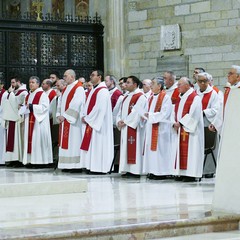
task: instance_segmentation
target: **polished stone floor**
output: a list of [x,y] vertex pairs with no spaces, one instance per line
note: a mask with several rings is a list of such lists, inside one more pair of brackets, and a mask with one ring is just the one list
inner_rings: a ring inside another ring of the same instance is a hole
[[[18,184],[19,189],[23,189],[19,196],[11,197],[4,197],[4,192],[0,193],[1,197],[0,202],[0,239],[19,239],[24,236],[29,239],[33,239],[33,237],[52,236],[59,236],[67,233],[81,230],[98,229],[106,229],[112,227],[127,226],[137,224],[147,224],[152,223],[177,221],[182,220],[201,219],[212,215],[211,210],[211,206],[213,195],[214,183],[214,179],[203,179],[202,182],[190,183],[176,182],[172,180],[164,180],[160,181],[152,180],[148,180],[144,175],[139,179],[122,179],[120,175],[115,173],[110,175],[90,175],[83,173],[63,173],[59,170],[55,171],[52,169],[28,169],[22,168],[18,169],[1,167],[0,170],[0,184]],[[46,195],[42,195],[24,196],[24,190],[21,186],[21,177],[25,182],[44,181],[51,179],[54,181],[67,181],[86,180],[87,184],[87,190],[82,192],[65,193],[53,194],[49,191]],[[181,240],[189,238],[173,238]]]

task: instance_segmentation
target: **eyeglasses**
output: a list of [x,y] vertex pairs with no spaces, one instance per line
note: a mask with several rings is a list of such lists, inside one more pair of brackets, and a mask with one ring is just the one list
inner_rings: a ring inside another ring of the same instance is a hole
[[205,80],[198,80],[199,83],[207,83],[209,81]]

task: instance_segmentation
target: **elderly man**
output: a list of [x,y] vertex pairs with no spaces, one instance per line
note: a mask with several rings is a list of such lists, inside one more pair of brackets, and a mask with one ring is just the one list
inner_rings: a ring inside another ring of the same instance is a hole
[[145,96],[147,99],[148,101],[149,99],[150,98],[152,94],[151,87],[152,81],[149,79],[144,79],[142,82],[142,86],[143,92]]
[[180,100],[175,106],[175,122],[173,126],[177,134],[177,151],[175,167],[176,172],[175,175],[180,176],[175,179],[178,180],[182,180],[186,182],[196,181],[196,178],[202,178],[204,155],[204,130],[202,108],[201,98],[197,95],[191,86],[191,83],[189,79],[183,76],[178,82],[178,86],[180,94]]
[[[211,76],[208,73],[204,72],[203,73],[199,73],[196,78],[197,79],[197,83],[199,87],[196,91],[196,92],[201,99],[202,103],[202,107],[204,124],[204,130],[205,138],[206,140],[210,130],[208,129],[209,125],[213,123],[217,115],[220,110],[220,100],[218,96],[218,94],[210,85]],[[206,174],[203,175],[208,178],[212,178],[213,177],[213,173],[207,173],[210,171],[214,172],[214,169],[208,169],[207,167],[205,168]]]
[[175,104],[179,99],[179,93],[177,84],[176,79],[176,75],[171,71],[166,71],[163,76],[164,80],[166,94],[171,98],[172,104]]
[[24,103],[25,98],[28,93],[27,89],[25,84],[22,84],[20,78],[14,76],[11,80],[11,86],[8,91],[8,96],[4,103],[3,114],[3,119],[5,120],[7,132],[6,133],[6,142],[4,158],[7,166],[22,167],[23,147],[23,118],[19,115],[18,110]]
[[122,177],[135,177],[139,178],[142,173],[142,163],[143,141],[143,128],[141,120],[141,115],[134,109],[134,105],[135,106],[146,111],[147,100],[143,93],[138,88],[140,81],[137,77],[133,76],[129,76],[126,83],[126,89],[129,93],[123,98],[122,105],[117,116],[117,127],[121,130],[120,153],[120,161],[119,172],[123,173]]
[[80,112],[84,106],[85,100],[85,93],[83,88],[82,83],[76,80],[76,75],[74,70],[68,69],[64,74],[64,79],[67,85],[67,86],[62,92],[58,100],[57,114],[56,115],[58,120],[60,124],[59,129],[60,136],[59,137],[59,155],[58,168],[67,170],[72,169],[73,171],[76,169],[80,169],[80,146],[82,139],[82,125],[80,117]]
[[93,88],[90,92],[88,97],[84,108],[82,112],[82,120],[84,128],[83,129],[84,133],[83,140],[81,146],[81,167],[89,170],[91,174],[105,174],[110,170],[113,159],[114,149],[112,125],[113,127],[112,114],[112,107],[110,98],[109,91],[106,86],[105,82],[102,82],[103,78],[103,72],[100,70],[94,70],[90,76],[90,80],[93,84]]
[[144,153],[143,164],[143,173],[146,173],[149,179],[159,180],[166,179],[168,176],[173,174],[173,167],[174,165],[173,158],[171,158],[171,133],[170,135],[171,125],[166,121],[170,122],[171,111],[172,107],[172,103],[170,98],[163,89],[164,87],[164,81],[162,77],[157,77],[152,80],[151,89],[153,93],[148,103],[148,112],[144,114],[147,119],[146,128]]
[[40,86],[40,79],[36,76],[32,76],[29,80],[30,93],[26,96],[25,101],[26,110],[23,109],[22,111],[25,116],[24,141],[23,164],[31,164],[44,165],[48,164],[53,163],[52,150],[52,145],[50,129],[49,116],[49,99]]

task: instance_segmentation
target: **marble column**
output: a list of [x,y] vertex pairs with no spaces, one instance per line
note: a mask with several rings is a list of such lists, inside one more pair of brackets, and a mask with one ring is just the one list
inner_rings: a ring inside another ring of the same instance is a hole
[[107,11],[105,31],[105,60],[106,58],[105,67],[105,72],[114,75],[119,78],[125,75],[126,68],[125,53],[125,43],[124,45],[125,37],[125,29],[124,31],[125,26],[124,1],[120,0],[108,0],[107,3]]

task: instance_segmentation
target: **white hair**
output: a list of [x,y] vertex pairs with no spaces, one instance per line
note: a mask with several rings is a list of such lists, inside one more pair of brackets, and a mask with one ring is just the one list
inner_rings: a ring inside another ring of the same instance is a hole
[[232,65],[231,68],[235,69],[237,74],[240,74],[240,66],[236,65]]
[[192,86],[192,83],[190,79],[186,77],[182,77],[179,79],[185,82],[185,83],[191,86]]
[[147,84],[149,86],[151,86],[151,82],[152,83],[150,79],[145,79],[141,82]]
[[212,79],[212,75],[211,75],[206,72],[201,72],[203,73],[200,73],[196,75],[197,79],[198,79],[199,76],[207,77],[206,78],[207,81],[211,81]]

